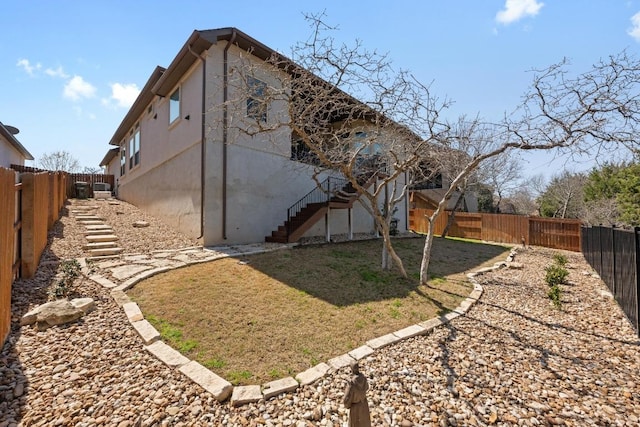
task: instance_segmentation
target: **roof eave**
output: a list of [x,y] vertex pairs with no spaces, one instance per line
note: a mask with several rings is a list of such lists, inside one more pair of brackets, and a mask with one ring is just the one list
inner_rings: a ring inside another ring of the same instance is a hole
[[121,140],[144,112],[148,105],[153,99],[155,95],[152,91],[152,87],[162,76],[166,69],[158,65],[154,70],[147,82],[123,119],[120,125],[110,140],[109,144],[118,146]]
[[0,134],[27,160],[35,160],[32,154],[16,139],[14,135],[7,130],[0,121]]

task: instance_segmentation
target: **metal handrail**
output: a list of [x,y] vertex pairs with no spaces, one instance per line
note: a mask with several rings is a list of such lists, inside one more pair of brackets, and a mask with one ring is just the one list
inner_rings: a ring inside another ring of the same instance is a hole
[[329,202],[332,197],[340,190],[344,188],[349,182],[349,181],[343,178],[328,177],[312,190],[310,191],[290,207],[288,208],[287,215],[287,224],[286,228],[287,238],[292,234],[292,224],[291,220],[303,210],[307,205],[314,203],[324,203]]

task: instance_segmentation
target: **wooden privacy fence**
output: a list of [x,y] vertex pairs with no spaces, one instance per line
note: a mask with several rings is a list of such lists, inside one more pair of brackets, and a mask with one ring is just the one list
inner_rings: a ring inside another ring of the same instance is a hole
[[0,168],[0,343],[4,342],[9,331],[11,313],[11,287],[14,280],[21,277],[30,278],[35,274],[43,251],[47,243],[48,231],[60,217],[61,211],[66,201],[67,176],[64,172],[23,173],[19,174],[13,170]]
[[[502,214],[470,213],[463,213],[457,212],[448,233],[449,236],[502,243],[522,243],[524,238],[526,244],[579,252],[581,248],[581,221],[577,220],[532,217]],[[409,216],[410,230],[425,234],[428,230],[428,217],[433,214],[433,210],[416,208],[410,209]],[[435,224],[435,234],[441,235],[452,212],[446,211],[439,216]]]
[[[74,198],[78,196],[76,190],[76,182],[84,182],[88,183],[89,191],[88,197],[93,197],[93,183],[108,183],[113,192],[115,185],[115,175],[99,174],[68,173],[66,172],[56,172],[66,174],[67,176],[65,189],[67,198]],[[42,169],[19,165],[13,165],[12,163],[11,168],[19,172],[28,172],[32,173],[47,172],[51,172],[46,170]]]
[[626,230],[608,227],[582,227],[582,251],[586,260],[600,276],[611,291],[615,299],[635,329],[640,337],[640,227],[633,230]]

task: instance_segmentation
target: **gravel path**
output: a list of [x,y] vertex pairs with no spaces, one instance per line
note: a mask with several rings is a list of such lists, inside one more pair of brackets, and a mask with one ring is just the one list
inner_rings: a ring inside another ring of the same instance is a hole
[[[581,255],[568,253],[571,285],[563,286],[562,311],[551,307],[543,280],[545,266],[551,263],[552,251],[532,247],[518,254],[516,259],[525,265],[523,270],[500,270],[477,277],[486,292],[467,314],[435,329],[431,334],[414,338],[382,349],[361,361],[361,369],[370,379],[369,402],[374,426],[558,425],[637,426],[640,418],[640,341],[598,277],[592,276]],[[342,426],[348,417],[341,400],[348,373],[344,368],[292,393],[237,408],[216,402],[211,395],[147,353],[125,316],[103,287],[86,282],[82,294],[96,299],[96,309],[74,324],[38,332],[32,327],[19,327],[20,315],[46,300],[46,293],[60,259],[84,256],[82,228],[66,215],[55,228],[36,277],[13,284],[12,332],[0,355],[0,426],[21,425],[207,426]],[[192,246],[191,241],[125,203],[114,206],[101,201],[99,213],[115,229],[127,253]],[[132,221],[144,219],[152,224],[144,230],[131,227]]]

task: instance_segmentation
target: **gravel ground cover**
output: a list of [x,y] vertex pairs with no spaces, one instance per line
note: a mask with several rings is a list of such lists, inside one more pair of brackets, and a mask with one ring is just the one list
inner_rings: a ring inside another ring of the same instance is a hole
[[[432,333],[386,347],[361,360],[361,370],[369,377],[368,397],[374,426],[556,425],[635,426],[640,423],[640,341],[598,277],[594,276],[580,254],[565,253],[569,260],[569,285],[562,285],[562,309],[554,308],[547,297],[543,268],[551,263],[554,251],[540,248],[528,248],[519,252],[516,258],[525,268],[502,270],[477,276],[485,294],[467,313],[436,329]],[[348,418],[341,401],[349,369],[334,372],[314,384],[274,398],[235,408],[228,403],[220,403],[177,371],[165,366],[144,350],[143,345],[105,288],[86,280],[81,294],[95,298],[97,308],[76,323],[39,332],[34,327],[19,327],[20,315],[44,301],[59,260],[82,256],[82,228],[70,216],[63,216],[53,233],[36,277],[16,282],[13,289],[12,331],[0,354],[0,427],[17,425],[132,426],[342,426]],[[100,215],[113,227],[127,254],[190,246],[195,243],[122,201],[118,206],[98,201]],[[134,229],[131,222],[142,219],[152,223],[147,229]]]

